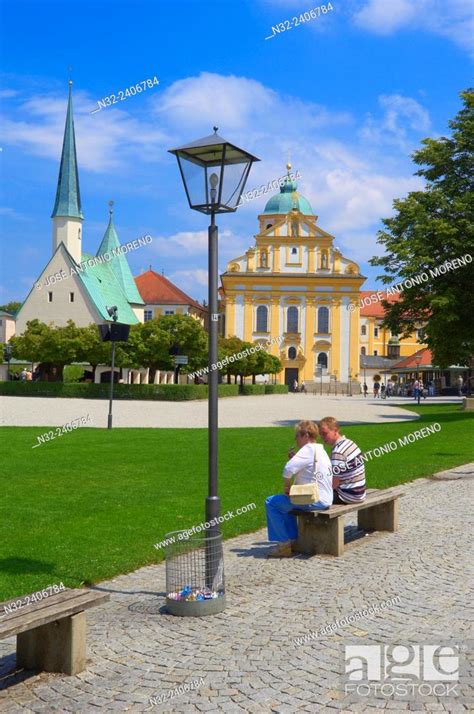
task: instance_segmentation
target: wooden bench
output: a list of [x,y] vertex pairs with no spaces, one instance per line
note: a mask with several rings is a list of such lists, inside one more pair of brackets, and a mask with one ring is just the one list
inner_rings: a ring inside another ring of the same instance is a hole
[[[37,602],[30,602],[30,595],[0,603],[0,639],[17,635],[17,666],[29,669],[66,673],[71,675],[79,673],[85,668],[86,654],[86,610],[109,600],[110,595],[83,589],[67,589],[58,593],[54,593]],[[13,604],[17,603],[17,609],[9,613]],[[23,604],[18,607],[19,600]]]
[[331,506],[328,510],[303,512],[296,509],[290,512],[298,518],[298,537],[295,549],[299,552],[307,554],[324,554],[339,556],[344,552],[344,516],[354,512],[358,513],[358,527],[367,530],[378,530],[394,532],[398,529],[398,499],[405,494],[397,489],[380,490],[376,489],[367,489],[366,499],[360,503]]

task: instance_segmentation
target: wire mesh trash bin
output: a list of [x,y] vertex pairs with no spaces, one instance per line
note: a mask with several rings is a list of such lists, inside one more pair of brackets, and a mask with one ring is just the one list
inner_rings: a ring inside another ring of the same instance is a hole
[[171,614],[181,616],[204,616],[222,612],[225,608],[224,564],[221,535],[189,536],[188,531],[176,531],[166,535],[170,542],[166,547],[166,596],[167,609]]

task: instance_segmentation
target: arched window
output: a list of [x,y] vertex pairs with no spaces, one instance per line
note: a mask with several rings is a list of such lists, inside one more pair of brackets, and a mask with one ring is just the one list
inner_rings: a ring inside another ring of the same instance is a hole
[[266,229],[270,229],[268,228],[272,227],[273,224],[271,223],[267,223],[266,225]]
[[294,360],[296,357],[297,351],[296,353],[296,348],[292,346],[288,350],[288,359]]
[[366,327],[366,325],[362,325],[361,328],[361,334],[362,336],[366,336],[367,332]]
[[320,307],[318,310],[318,333],[329,333],[329,311],[327,307]]
[[297,255],[298,253],[298,251],[296,247],[293,247],[291,250],[291,254],[293,255]]
[[257,307],[256,316],[256,332],[267,332],[268,311],[267,306],[261,305]]
[[362,356],[366,356],[366,347],[361,347],[361,354]]
[[298,333],[298,307],[290,306],[287,311],[287,333]]
[[318,354],[317,360],[317,364],[323,368],[323,369],[327,369],[328,363],[328,358],[326,353],[322,352]]

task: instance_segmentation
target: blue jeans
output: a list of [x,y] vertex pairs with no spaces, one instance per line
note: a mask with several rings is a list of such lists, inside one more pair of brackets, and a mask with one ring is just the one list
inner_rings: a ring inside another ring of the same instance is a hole
[[297,518],[293,515],[288,512],[295,509],[304,511],[319,510],[326,510],[328,507],[319,502],[310,505],[296,506],[292,504],[290,498],[285,494],[279,494],[268,497],[265,502],[268,534],[268,540],[273,541],[282,542],[290,540],[296,540],[297,536]]

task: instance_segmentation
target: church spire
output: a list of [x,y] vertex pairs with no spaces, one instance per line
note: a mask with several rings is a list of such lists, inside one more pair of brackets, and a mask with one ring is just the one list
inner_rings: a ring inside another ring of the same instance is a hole
[[83,219],[81,204],[76,151],[75,137],[72,100],[72,80],[69,80],[69,94],[67,112],[61,158],[59,175],[55,202],[52,215],[52,219],[57,216]]

